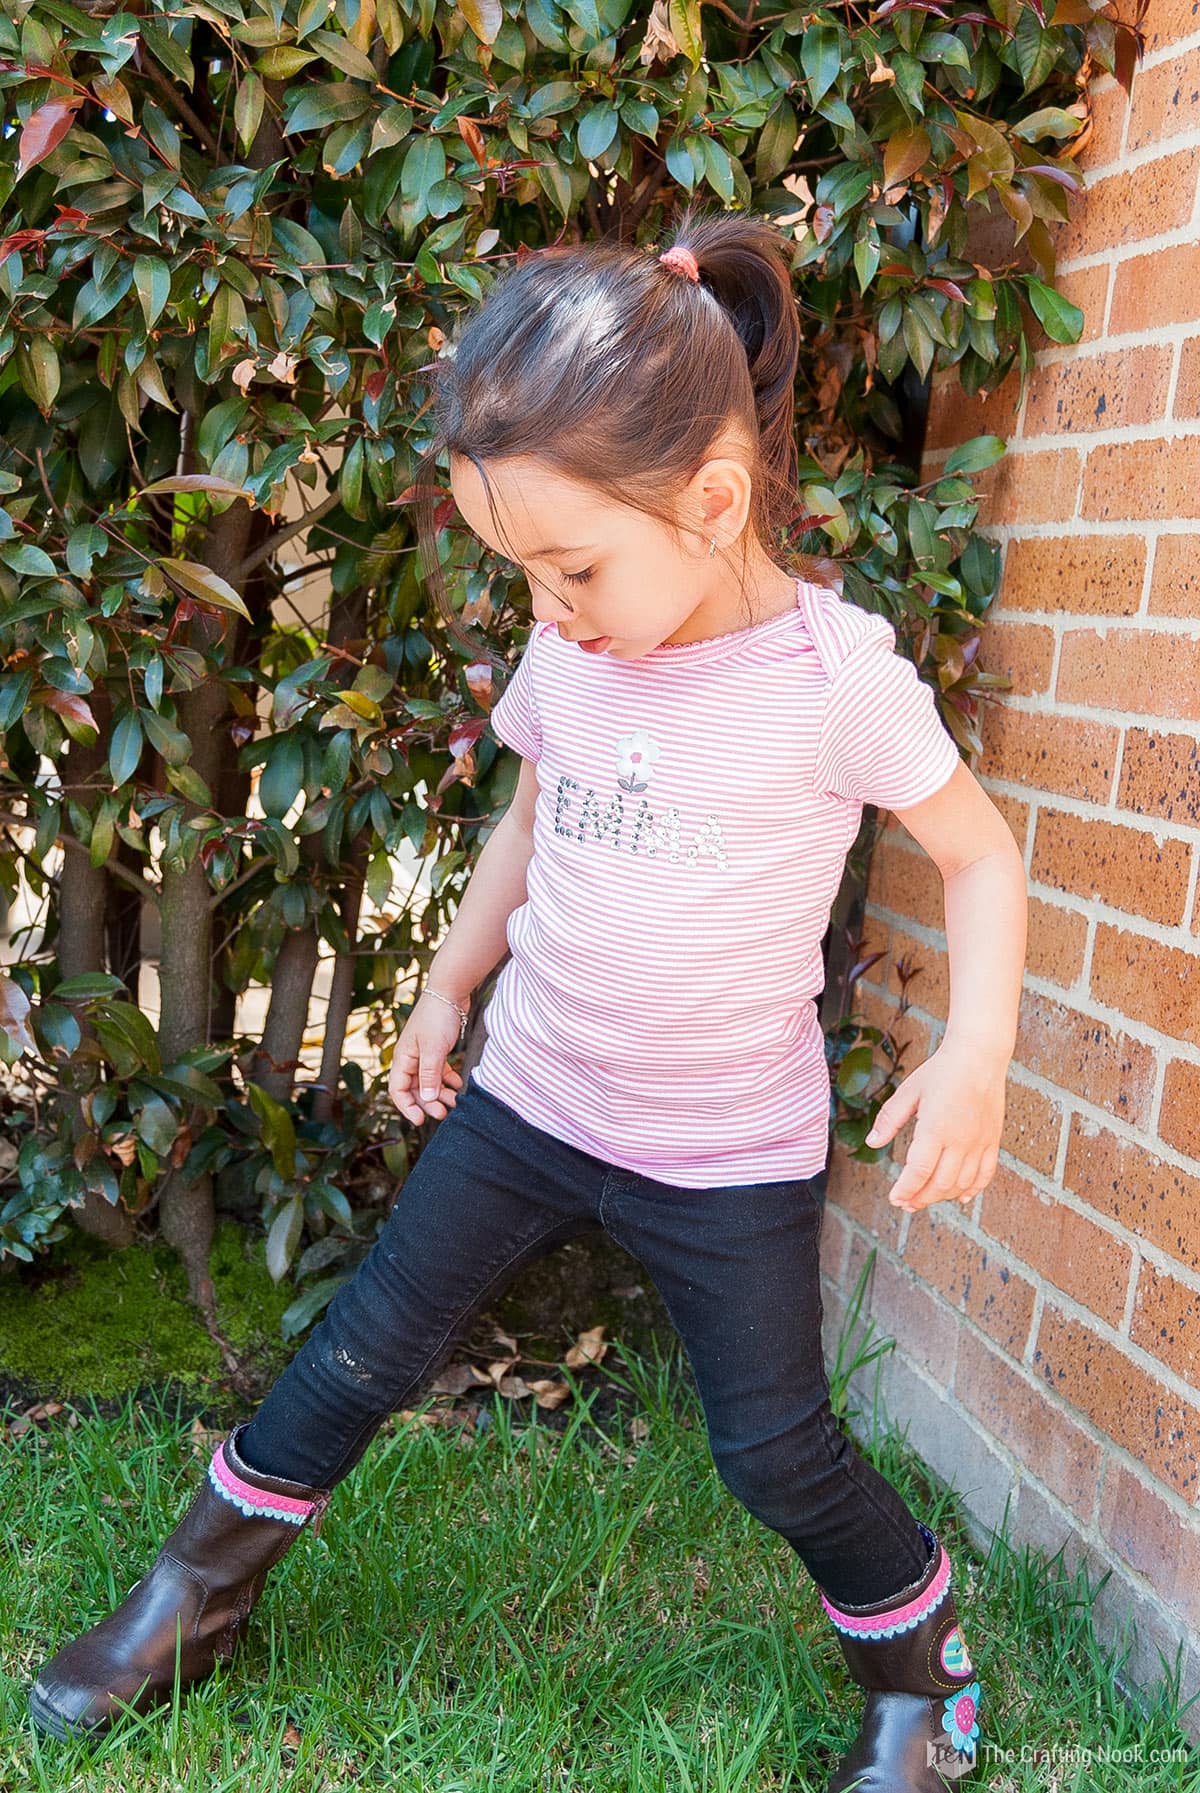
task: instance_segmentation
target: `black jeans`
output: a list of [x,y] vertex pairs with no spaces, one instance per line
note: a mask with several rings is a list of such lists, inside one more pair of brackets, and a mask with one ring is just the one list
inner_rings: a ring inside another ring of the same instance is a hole
[[500,1295],[522,1267],[590,1228],[601,1227],[638,1261],[657,1289],[686,1350],[703,1406],[714,1464],[726,1487],[765,1525],[783,1536],[833,1603],[866,1604],[887,1599],[923,1574],[929,1554],[916,1522],[893,1487],[864,1460],[834,1420],[822,1349],[818,1243],[823,1207],[816,1178],[692,1189],[614,1166],[539,1129],[469,1078],[402,1185],[384,1229],[257,1409],[239,1444],[250,1468],[326,1488],[338,1482],[359,1461],[382,1422],[430,1379],[477,1313]]

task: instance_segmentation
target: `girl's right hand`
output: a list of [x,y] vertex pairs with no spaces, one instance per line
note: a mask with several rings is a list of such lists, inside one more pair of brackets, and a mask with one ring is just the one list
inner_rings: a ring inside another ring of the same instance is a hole
[[456,1095],[463,1085],[462,1075],[447,1064],[447,1055],[458,1040],[459,1023],[453,1011],[445,1003],[418,998],[394,1048],[388,1079],[389,1097],[405,1117],[419,1124],[431,1114],[440,1119],[455,1105]]

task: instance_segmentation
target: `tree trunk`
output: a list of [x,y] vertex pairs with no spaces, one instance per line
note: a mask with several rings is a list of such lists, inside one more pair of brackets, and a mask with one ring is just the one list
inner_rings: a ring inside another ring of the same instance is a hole
[[[274,965],[271,996],[260,1042],[253,1053],[248,1075],[266,1094],[282,1104],[289,1101],[303,1038],[318,958],[318,930],[311,918],[301,927],[288,931]],[[321,835],[304,836],[300,847],[301,865],[296,882],[308,882],[316,872],[322,859]]]
[[359,849],[355,855],[356,862],[344,891],[341,906],[341,916],[348,939],[348,950],[337,954],[332,973],[324,1033],[319,1085],[314,1094],[313,1119],[321,1123],[332,1119],[339,1084],[342,1055],[353,998],[355,955],[364,879],[362,853]]
[[[171,1063],[187,1050],[206,1045],[210,1037],[212,998],[212,950],[211,889],[198,854],[183,871],[163,870],[161,905],[162,943],[160,970],[161,1005],[160,1038],[164,1063]],[[214,1292],[207,1265],[215,1223],[211,1176],[187,1178],[180,1169],[166,1175],[159,1194],[160,1232],[179,1254],[187,1271],[190,1297],[211,1319],[214,1311]],[[227,691],[220,678],[209,678],[179,699],[179,724],[191,743],[191,764],[216,797],[222,766],[222,736],[229,708]],[[239,500],[211,522],[202,558],[219,576],[236,585],[238,566],[245,554],[251,526],[251,511]]]
[[[318,958],[319,937],[315,921],[310,919],[304,926],[289,933],[276,962],[270,1002],[260,1045],[252,1057],[248,1076],[278,1102],[288,1102],[300,1052]],[[346,647],[366,632],[366,597],[360,590],[335,597],[331,610],[328,638],[329,646]],[[301,876],[310,880],[320,875],[325,860],[320,833],[303,837],[300,844]],[[344,662],[336,664],[330,677],[349,684],[353,672]]]
[[[142,899],[139,892],[116,878],[107,877],[105,928],[108,966],[111,972],[124,982],[134,1003],[138,1003],[141,961]],[[140,875],[145,862],[140,854],[118,837],[113,851],[117,862]]]
[[[55,950],[63,980],[105,970],[105,918],[108,877],[104,867],[94,868],[85,853],[65,850],[59,888],[59,931]],[[135,1239],[134,1218],[122,1204],[112,1205],[99,1192],[88,1190],[81,1205],[70,1210],[79,1229],[113,1247],[127,1248]],[[91,699],[100,731],[94,747],[71,744],[64,767],[64,784],[73,787],[76,800],[93,810],[95,803],[81,787],[93,785],[107,759],[107,704],[99,687]],[[74,1137],[79,1139],[87,1128],[80,1104],[81,1088],[63,1094]]]
[[[212,968],[213,986],[211,1037],[214,1041],[227,1042],[233,1037],[236,1024],[237,993],[230,985],[225,974],[236,936],[237,918],[242,909],[241,893],[230,899],[233,913],[225,906],[217,910],[217,942],[214,947]],[[250,773],[238,766],[236,745],[230,730],[222,729],[218,740],[221,768],[213,793],[218,813],[227,818],[245,816],[250,792]]]

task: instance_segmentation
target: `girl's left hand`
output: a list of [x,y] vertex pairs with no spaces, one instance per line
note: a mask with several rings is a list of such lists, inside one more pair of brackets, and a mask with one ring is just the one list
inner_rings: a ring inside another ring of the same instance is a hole
[[889,1192],[889,1202],[910,1213],[944,1199],[967,1203],[989,1183],[995,1172],[1005,1111],[1006,1059],[984,1049],[945,1043],[912,1072],[880,1108],[865,1143],[872,1146],[884,1145],[916,1112],[917,1122],[902,1171]]

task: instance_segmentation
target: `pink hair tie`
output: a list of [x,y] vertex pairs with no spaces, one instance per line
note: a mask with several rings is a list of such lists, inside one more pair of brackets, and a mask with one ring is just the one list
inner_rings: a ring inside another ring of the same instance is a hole
[[685,275],[693,282],[698,282],[700,278],[700,270],[694,254],[687,247],[673,246],[660,256],[660,265],[673,272]]

